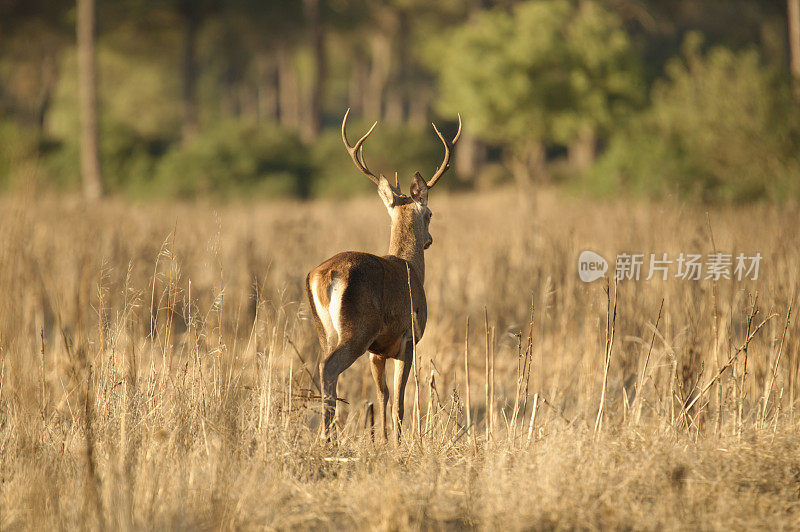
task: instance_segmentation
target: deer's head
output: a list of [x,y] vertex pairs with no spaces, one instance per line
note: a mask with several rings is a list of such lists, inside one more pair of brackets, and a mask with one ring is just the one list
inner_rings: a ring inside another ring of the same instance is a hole
[[346,132],[346,124],[350,109],[347,109],[342,124],[342,138],[346,148],[358,170],[371,179],[378,186],[378,193],[387,208],[392,221],[392,231],[405,232],[417,242],[422,243],[423,249],[427,249],[433,242],[429,229],[432,212],[428,206],[428,192],[449,168],[452,151],[461,134],[461,118],[458,114],[458,130],[452,141],[447,141],[433,123],[433,129],[443,144],[445,152],[443,162],[428,182],[417,171],[412,178],[409,194],[404,194],[397,183],[396,176],[394,185],[383,175],[376,176],[369,169],[364,158],[363,147],[364,142],[377,125],[377,120],[372,126],[353,146],[348,143]]

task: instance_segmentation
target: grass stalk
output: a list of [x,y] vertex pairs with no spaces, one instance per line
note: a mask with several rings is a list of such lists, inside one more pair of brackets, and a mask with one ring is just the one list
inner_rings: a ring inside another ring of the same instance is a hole
[[415,400],[414,408],[415,412],[415,421],[417,441],[421,449],[422,443],[422,432],[420,414],[420,390],[418,369],[419,371],[416,343],[416,323],[417,319],[414,307],[409,265],[406,262],[408,290],[409,292],[411,331],[412,335],[411,339],[412,343],[412,361],[413,363],[412,370],[414,374],[415,388],[414,394]]
[[602,422],[604,413],[608,376],[615,333],[615,326],[617,307],[617,282],[616,279],[614,284],[613,305],[613,312],[612,309],[612,298],[609,284],[606,285],[607,304],[606,327],[606,338],[603,375],[600,402],[594,427],[594,431],[596,438],[600,434],[602,427]]
[[465,400],[466,428],[472,441],[473,455],[477,455],[477,444],[475,430],[472,420],[472,411],[470,385],[469,343],[470,320],[468,315],[466,321],[464,357],[465,371]]
[[664,300],[662,297],[655,323],[653,333],[646,357],[640,373],[638,383],[636,389],[636,395],[634,400],[635,424],[638,425],[640,421],[645,379],[646,379],[648,366],[650,359],[656,336],[663,309]]
[[772,389],[778,372],[787,332],[790,322],[792,310],[792,302],[789,303],[785,319],[784,326],[781,336],[778,349],[769,377],[768,385],[766,386],[763,398],[762,415],[762,425],[766,420],[767,410]]

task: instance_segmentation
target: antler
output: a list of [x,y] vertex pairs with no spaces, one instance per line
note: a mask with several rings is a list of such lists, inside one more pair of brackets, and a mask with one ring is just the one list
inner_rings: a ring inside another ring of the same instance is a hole
[[452,151],[456,143],[460,137],[462,124],[460,114],[459,112],[458,117],[458,130],[455,136],[451,142],[448,142],[439,131],[435,124],[432,123],[435,132],[444,145],[445,150],[444,159],[440,166],[429,182],[427,184],[429,188],[432,188],[443,174],[448,170]]
[[341,133],[342,131],[342,139],[346,148],[346,149],[357,168],[368,177],[377,185],[379,181],[378,177],[371,172],[366,165],[363,155],[363,144],[366,139],[372,132],[378,123],[376,120],[372,127],[356,142],[355,146],[350,147],[346,133],[346,124],[350,109],[348,107],[343,119]]

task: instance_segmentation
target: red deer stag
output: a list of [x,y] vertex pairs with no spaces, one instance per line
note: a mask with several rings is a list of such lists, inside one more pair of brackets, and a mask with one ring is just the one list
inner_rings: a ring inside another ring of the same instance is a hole
[[365,352],[369,351],[371,370],[376,386],[381,432],[386,440],[386,410],[388,391],[384,376],[386,359],[396,359],[394,395],[394,415],[399,439],[404,412],[404,393],[412,363],[412,339],[411,299],[415,318],[413,340],[418,342],[426,329],[427,307],[423,283],[425,276],[424,252],[433,242],[428,228],[432,214],[428,206],[428,192],[448,169],[452,152],[461,132],[461,118],[459,114],[458,131],[452,141],[448,142],[433,123],[434,131],[444,145],[444,160],[427,183],[417,171],[413,177],[409,195],[403,194],[397,185],[393,186],[382,174],[378,178],[367,168],[362,145],[375,128],[378,121],[351,147],[346,132],[348,109],[342,123],[342,140],[357,169],[375,183],[391,218],[391,231],[388,254],[383,256],[351,251],[339,253],[312,270],[306,279],[307,293],[325,359],[320,365],[325,436],[329,437],[331,425],[335,416],[337,382],[340,374]]

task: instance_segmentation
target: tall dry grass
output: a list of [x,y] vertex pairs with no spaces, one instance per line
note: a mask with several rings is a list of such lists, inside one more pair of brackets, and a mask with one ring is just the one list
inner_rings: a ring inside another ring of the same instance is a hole
[[[371,442],[366,405],[375,395],[365,359],[360,360],[340,378],[337,444],[319,439],[318,345],[302,287],[307,270],[345,248],[384,252],[389,220],[376,197],[341,203],[229,205],[133,205],[111,202],[91,207],[65,200],[24,198],[3,200],[0,218],[0,528],[463,528],[772,528],[797,526],[800,483],[798,436],[798,325],[789,310],[797,291],[800,254],[796,208],[760,206],[705,210],[671,203],[588,202],[543,191],[532,197],[506,192],[432,197],[434,246],[425,255],[430,322],[417,352],[416,380],[410,379],[407,423],[413,425],[400,444]],[[583,284],[577,277],[577,255],[586,248],[610,258],[621,252],[668,253],[759,252],[764,256],[758,281],[650,281]]]

